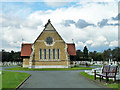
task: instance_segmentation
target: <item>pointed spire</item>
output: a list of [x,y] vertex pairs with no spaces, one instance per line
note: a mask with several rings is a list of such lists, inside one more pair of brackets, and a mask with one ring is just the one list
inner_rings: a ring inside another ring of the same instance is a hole
[[48,21],[49,24],[51,22],[49,18]]
[[50,23],[51,23],[50,19],[47,20],[49,21],[45,24],[44,28],[45,27]]

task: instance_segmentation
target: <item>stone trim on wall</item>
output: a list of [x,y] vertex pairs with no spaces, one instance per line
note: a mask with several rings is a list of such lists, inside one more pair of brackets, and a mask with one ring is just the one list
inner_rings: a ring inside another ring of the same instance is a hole
[[71,60],[49,60],[45,59],[47,60],[34,60],[31,62],[55,62],[53,61],[58,62],[63,62],[68,61],[69,62]]
[[25,65],[23,64],[24,69],[25,67],[29,67],[29,65]]
[[40,65],[38,66],[36,65],[31,66],[34,68],[68,68],[70,66],[60,65]]
[[[65,42],[62,40],[54,40],[54,42]],[[38,40],[35,42],[45,42],[45,40]]]

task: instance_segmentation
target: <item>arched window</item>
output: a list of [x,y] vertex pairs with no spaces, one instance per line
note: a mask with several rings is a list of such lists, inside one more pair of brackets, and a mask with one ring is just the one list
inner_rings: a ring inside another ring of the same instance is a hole
[[40,59],[42,59],[42,49],[40,49]]

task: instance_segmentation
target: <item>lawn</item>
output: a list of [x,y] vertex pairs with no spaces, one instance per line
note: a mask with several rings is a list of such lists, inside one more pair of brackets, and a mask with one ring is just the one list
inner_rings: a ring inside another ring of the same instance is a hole
[[2,75],[0,73],[0,90],[2,89]]
[[0,66],[1,67],[6,67],[15,66],[19,66],[17,65],[4,65]]
[[[103,82],[100,83],[103,84],[108,87],[113,88],[118,88],[118,86],[120,86],[118,82],[116,83],[107,83],[107,84]],[[94,75],[90,75],[84,72],[80,72],[81,75],[86,77],[90,79],[90,80],[94,80]],[[119,88],[120,90],[120,87]]]
[[28,70],[35,71],[51,71],[64,70],[85,70],[92,69],[94,68],[88,67],[80,67],[66,68],[43,68],[35,69],[31,68],[33,69],[20,67],[15,67],[13,68],[9,68],[6,70],[19,70],[24,71]]
[[89,65],[91,66],[95,66],[102,67],[104,65]]
[[15,88],[23,81],[27,78],[30,74],[18,72],[2,71],[2,88]]

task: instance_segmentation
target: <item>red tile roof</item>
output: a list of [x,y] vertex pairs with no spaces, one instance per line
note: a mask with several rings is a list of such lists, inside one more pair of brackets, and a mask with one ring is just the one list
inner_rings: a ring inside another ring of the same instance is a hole
[[21,52],[21,56],[30,56],[30,55],[32,51],[32,44],[22,44]]
[[[30,56],[30,55],[32,51],[32,44],[22,44],[21,52],[21,56]],[[75,56],[76,54],[75,44],[73,43],[67,43],[68,48],[67,49],[68,54],[72,56]]]
[[75,56],[76,54],[75,44],[73,43],[67,43],[68,48],[67,49],[68,54],[72,56]]

